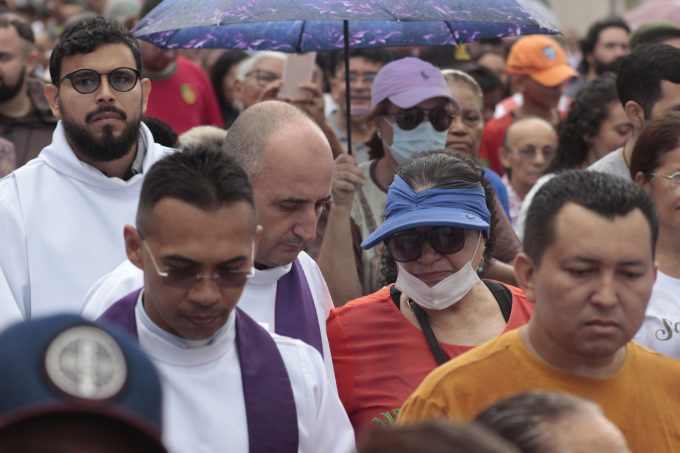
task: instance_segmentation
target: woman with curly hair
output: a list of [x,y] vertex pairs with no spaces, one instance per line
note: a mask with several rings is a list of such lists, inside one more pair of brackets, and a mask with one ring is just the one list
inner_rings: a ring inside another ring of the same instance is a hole
[[516,232],[521,239],[523,238],[525,217],[534,195],[542,185],[556,173],[564,170],[585,168],[607,154],[620,148],[628,140],[632,127],[619,100],[616,88],[616,76],[611,73],[606,73],[591,82],[578,93],[571,105],[567,118],[558,128],[559,136],[557,153],[544,175],[538,180],[524,199],[515,226]]

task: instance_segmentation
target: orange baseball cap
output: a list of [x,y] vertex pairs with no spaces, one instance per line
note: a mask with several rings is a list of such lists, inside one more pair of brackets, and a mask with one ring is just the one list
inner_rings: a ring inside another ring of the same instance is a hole
[[568,65],[564,52],[558,43],[553,39],[544,35],[529,35],[518,39],[512,47],[509,54],[505,71],[510,74],[526,75],[542,85],[552,87],[562,84],[570,78],[579,75],[577,71]]

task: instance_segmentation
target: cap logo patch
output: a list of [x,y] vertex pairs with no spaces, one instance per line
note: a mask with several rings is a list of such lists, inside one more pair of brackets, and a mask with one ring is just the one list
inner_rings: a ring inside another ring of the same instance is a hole
[[127,369],[125,360],[122,350],[113,338],[104,331],[90,326],[76,326],[61,333],[49,344],[45,356],[45,367],[47,375],[52,384],[64,393],[78,398],[100,400],[111,398],[121,391],[127,380]]
[[553,61],[557,60],[557,53],[556,49],[552,46],[547,46],[543,47],[542,52],[547,58]]
[[422,71],[421,69],[420,74],[423,80],[429,80],[430,76],[423,70]]

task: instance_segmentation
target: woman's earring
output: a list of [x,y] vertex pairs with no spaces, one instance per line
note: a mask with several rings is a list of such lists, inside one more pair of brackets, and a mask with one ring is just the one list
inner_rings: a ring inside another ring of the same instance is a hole
[[481,257],[481,260],[476,270],[477,274],[481,274],[484,273],[485,269],[485,265],[484,267],[485,262],[484,257]]

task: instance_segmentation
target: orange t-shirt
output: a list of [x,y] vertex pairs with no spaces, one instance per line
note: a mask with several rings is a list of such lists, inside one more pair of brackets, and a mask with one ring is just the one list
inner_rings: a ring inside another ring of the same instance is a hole
[[[327,330],[339,394],[358,437],[372,424],[380,426],[393,424],[401,405],[429,373],[437,367],[437,363],[429,347],[422,331],[403,316],[390,297],[390,287],[384,287],[375,293],[359,298],[331,312],[327,322]],[[504,332],[525,324],[533,311],[533,304],[526,299],[522,290],[506,285],[513,295],[511,313]],[[439,343],[448,357],[453,358],[474,347]]]

